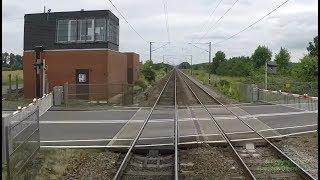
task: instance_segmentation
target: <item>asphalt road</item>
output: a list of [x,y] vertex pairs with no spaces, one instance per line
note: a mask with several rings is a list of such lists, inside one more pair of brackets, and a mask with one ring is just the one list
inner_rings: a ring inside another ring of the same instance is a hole
[[[142,108],[137,110],[130,110],[86,111],[48,111],[40,118],[40,138],[43,146],[128,146],[137,133],[149,112],[149,108]],[[304,111],[284,106],[274,105],[265,105],[261,106],[240,106],[229,108],[256,130],[263,130],[264,136],[274,136],[305,131],[317,130],[317,112]],[[218,129],[205,111],[197,107],[189,107],[189,109],[179,109],[178,113],[179,121],[179,130],[180,142],[185,143],[198,140],[213,141],[221,141],[222,139]],[[172,113],[168,110],[158,110],[151,118],[141,136],[142,140],[137,143],[141,145],[160,144],[169,144],[173,142],[173,124]],[[221,107],[208,108],[221,127],[233,140],[245,138],[252,138],[256,137],[247,126],[240,122],[237,118]],[[279,130],[273,128],[280,128]]]

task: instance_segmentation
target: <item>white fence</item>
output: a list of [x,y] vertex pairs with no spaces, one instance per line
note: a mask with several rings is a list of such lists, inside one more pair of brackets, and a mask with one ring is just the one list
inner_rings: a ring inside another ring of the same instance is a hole
[[6,148],[6,143],[5,138],[6,140],[5,128],[11,125],[15,124],[19,124],[18,126],[22,126],[25,124],[21,123],[20,125],[19,123],[19,122],[24,120],[29,114],[33,112],[38,108],[39,108],[39,116],[43,115],[46,111],[50,109],[50,108],[53,104],[53,97],[52,93],[49,93],[38,99],[34,99],[34,101],[27,106],[20,109],[7,116],[3,117],[2,118],[2,163],[6,162],[6,152],[5,154]]
[[258,89],[258,100],[262,102],[270,103],[275,104],[282,104],[290,106],[299,109],[313,111],[318,110],[318,97],[313,97],[306,94],[302,95],[297,94],[293,94],[279,91],[274,91],[262,89]]

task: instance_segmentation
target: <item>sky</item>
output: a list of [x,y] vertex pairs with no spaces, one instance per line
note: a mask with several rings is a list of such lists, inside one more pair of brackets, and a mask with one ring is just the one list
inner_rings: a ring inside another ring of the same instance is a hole
[[[274,57],[282,46],[289,50],[292,62],[298,62],[306,53],[307,44],[318,34],[318,0],[290,0],[274,12],[250,28],[225,42],[224,40],[248,26],[274,9],[286,0],[270,0],[266,1],[258,0],[167,0],[111,0],[122,13],[133,27],[142,37],[141,39],[121,17],[108,0],[30,0],[26,1],[16,0],[4,0],[2,4],[2,51],[17,54],[23,54],[24,14],[37,13],[43,12],[43,7],[50,8],[51,12],[68,11],[109,9],[120,19],[120,51],[139,53],[141,62],[149,59],[149,42],[152,41],[152,61],[157,62],[163,62],[174,64],[189,61],[192,54],[193,64],[209,62],[208,43],[212,42],[212,58],[218,50],[225,52],[227,58],[238,56],[251,56],[258,45],[267,46],[272,52]],[[165,12],[165,5],[167,9],[167,19]],[[193,46],[192,43],[198,47]]]

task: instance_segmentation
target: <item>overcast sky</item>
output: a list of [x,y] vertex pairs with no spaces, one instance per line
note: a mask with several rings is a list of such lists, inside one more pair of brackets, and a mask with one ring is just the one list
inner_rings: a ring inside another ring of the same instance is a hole
[[[17,54],[22,54],[23,50],[23,20],[24,14],[43,12],[44,5],[53,12],[60,11],[93,10],[110,9],[120,20],[120,51],[131,51],[140,54],[140,60],[144,61],[149,59],[149,41],[154,41],[153,48],[156,48],[164,44],[168,39],[165,17],[164,4],[164,0],[113,0],[113,3],[120,9],[127,19],[142,36],[147,42],[143,41],[126,23],[108,1],[98,0],[30,0],[26,1],[18,0],[4,0],[2,6],[2,51],[11,52]],[[270,0],[266,1],[258,0],[239,0],[225,16],[215,25],[215,23],[232,5],[237,0],[222,0],[215,12],[208,21],[209,16],[217,5],[220,0],[167,0],[168,20],[170,39],[170,44],[153,52],[153,60],[158,62],[162,61],[163,55],[166,62],[174,63],[178,63],[186,60],[186,58],[193,54],[193,63],[208,62],[208,53],[205,51],[188,44],[188,42],[198,42],[200,37],[204,35],[208,28],[212,27],[204,38],[199,42],[204,43],[211,42],[214,44],[236,33],[260,18],[286,0]],[[272,50],[273,54],[278,53],[281,46],[288,48],[291,55],[291,61],[296,62],[306,53],[306,46],[318,33],[318,0],[290,0],[289,2],[248,30],[229,40],[212,46],[212,57],[216,51],[221,50],[226,53],[227,58],[235,56],[247,55],[251,55],[258,45],[266,45]],[[197,44],[200,48],[208,49],[208,44]],[[204,22],[207,22],[205,26],[203,27]]]

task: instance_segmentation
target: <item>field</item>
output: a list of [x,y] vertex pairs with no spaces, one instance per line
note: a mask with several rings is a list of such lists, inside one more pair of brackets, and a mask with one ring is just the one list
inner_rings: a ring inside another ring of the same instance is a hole
[[18,76],[18,81],[20,85],[23,81],[23,70],[17,70],[15,71],[2,71],[2,85],[9,85],[9,79],[8,75],[11,74],[11,76],[12,84],[14,85],[16,80],[16,76]]

